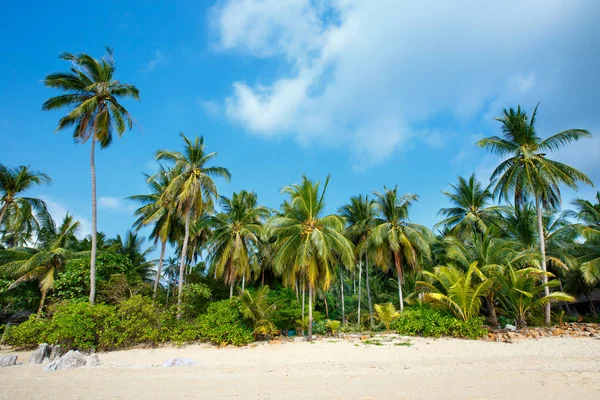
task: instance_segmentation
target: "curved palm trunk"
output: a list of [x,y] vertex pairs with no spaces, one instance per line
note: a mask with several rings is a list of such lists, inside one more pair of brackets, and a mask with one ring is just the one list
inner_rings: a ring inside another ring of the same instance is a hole
[[186,214],[185,230],[180,267],[179,281],[178,290],[177,315],[177,319],[181,319],[182,311],[183,284],[184,279],[185,267],[185,263],[187,251],[188,242],[189,238],[189,229],[190,217],[191,211]]
[[96,264],[97,242],[97,217],[96,194],[96,182],[95,159],[95,137],[92,133],[91,142],[91,150],[90,157],[91,175],[92,197],[92,225],[91,240],[92,244],[90,262],[90,291],[89,300],[92,305],[95,303],[96,281]]
[[362,284],[361,286],[362,268],[362,262],[359,262],[359,269],[358,290],[358,295],[357,316],[357,322],[360,327],[361,323],[361,290]]
[[344,289],[343,272],[343,268],[340,264],[340,282],[341,296],[342,316],[342,320],[345,325],[347,322],[345,314],[345,308]]
[[328,304],[326,296],[326,292],[324,290],[323,292],[323,296],[325,308],[326,314],[326,318],[329,319],[329,313]]
[[[546,262],[545,245],[544,228],[543,230],[542,211],[539,197],[537,194],[535,199],[537,216],[538,228],[539,242],[541,257],[541,266],[544,273],[547,271]],[[551,304],[548,302],[545,306],[545,324],[550,325],[551,308]],[[548,286],[546,285],[548,282],[548,278],[545,273],[542,278],[542,281],[544,285],[544,293],[546,297],[550,294]]]
[[372,329],[374,326],[374,318],[373,311],[371,294],[369,280],[369,271],[368,256],[365,256],[366,266],[365,270],[366,272],[366,288],[367,292],[368,302],[370,317],[370,323]]
[[312,306],[313,290],[312,285],[309,285],[309,296],[308,302],[309,300],[308,321],[308,341],[311,342],[312,340],[312,327],[313,319]]
[[156,298],[158,285],[160,278],[161,273],[164,260],[164,256],[166,248],[166,241],[163,241],[161,245],[161,251],[159,261],[159,263],[156,274],[155,279],[153,291],[153,298],[152,296],[153,302]]
[[39,318],[41,315],[45,301],[47,294],[47,290],[42,290],[41,294],[42,294],[39,306],[37,313],[36,318]]

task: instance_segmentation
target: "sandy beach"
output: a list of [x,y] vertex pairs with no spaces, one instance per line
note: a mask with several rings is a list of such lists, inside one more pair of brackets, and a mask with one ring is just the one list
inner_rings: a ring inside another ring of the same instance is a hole
[[[136,349],[98,354],[102,363],[101,367],[51,372],[42,372],[43,366],[28,364],[29,351],[18,353],[22,365],[0,369],[1,397],[8,399],[218,399],[494,399],[551,399],[570,398],[589,399],[600,398],[600,340],[589,338],[562,338],[558,337],[502,343],[448,339],[411,338],[385,342],[380,346],[348,341],[323,339],[313,344],[305,343],[259,344],[242,348],[217,348],[206,345],[191,345],[179,348]],[[201,364],[193,367],[162,368],[163,361],[177,357],[190,357]],[[412,346],[394,345],[409,339]]]

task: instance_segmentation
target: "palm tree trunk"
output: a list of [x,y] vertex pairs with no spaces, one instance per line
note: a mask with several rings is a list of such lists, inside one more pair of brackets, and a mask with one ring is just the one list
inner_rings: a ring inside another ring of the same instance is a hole
[[359,262],[359,269],[358,290],[358,294],[357,315],[357,322],[361,327],[361,288],[362,266],[362,262]]
[[497,327],[498,325],[498,321],[496,313],[495,305],[492,296],[487,296],[486,299],[488,309],[489,313],[489,322],[493,327]]
[[92,305],[95,303],[96,281],[96,264],[97,242],[97,216],[96,193],[96,182],[95,159],[95,137],[92,133],[91,142],[91,149],[90,158],[91,176],[92,198],[92,221],[91,246],[92,244],[90,262],[90,291],[89,300]]
[[234,281],[232,278],[230,284],[230,289],[229,298],[232,299],[233,295]]
[[[544,228],[543,230],[542,211],[539,196],[537,193],[535,199],[537,216],[538,228],[539,242],[541,257],[541,266],[544,273],[542,277],[542,281],[544,285],[544,293],[546,297],[550,294],[549,289],[547,285],[548,281],[548,276],[545,274],[547,270],[546,263],[545,245]],[[545,324],[550,326],[550,319],[551,305],[549,301],[545,306]]]
[[299,301],[299,289],[298,280],[296,279],[295,283],[295,287],[296,297],[297,301]]
[[368,299],[368,303],[370,316],[370,320],[371,328],[375,327],[374,326],[374,318],[373,311],[371,294],[369,280],[369,270],[368,257],[366,254],[365,258],[366,264],[366,287]]
[[166,241],[162,241],[161,247],[161,251],[160,255],[159,262],[155,278],[154,286],[153,291],[153,302],[156,298],[157,290],[160,277],[164,260],[164,256],[166,248]]
[[313,318],[312,307],[313,289],[312,285],[309,284],[309,307],[308,314],[309,312],[308,319],[308,341],[311,342],[312,340],[312,328]]
[[189,237],[189,227],[191,214],[191,210],[186,214],[185,228],[185,232],[182,250],[181,257],[178,290],[177,315],[177,320],[181,319],[182,311],[183,284],[184,281],[185,265],[186,256]]
[[590,312],[597,316],[598,314],[597,310],[594,305],[589,293],[586,293],[586,298],[587,298],[590,309]]
[[345,308],[344,289],[343,271],[343,267],[344,266],[340,265],[340,284],[341,296],[342,316],[342,320],[345,325],[347,323],[345,315]]
[[326,314],[326,318],[329,319],[328,303],[327,302],[326,293],[327,292],[323,291],[323,296],[325,308]]
[[263,268],[261,272],[261,286],[264,286],[265,273],[264,268]]
[[47,290],[42,290],[41,293],[41,298],[39,306],[37,313],[36,318],[39,318],[41,315],[45,301],[47,293]]
[[169,293],[170,288],[170,284],[168,282],[167,287],[167,291],[166,298],[165,307],[168,307]]
[[243,292],[245,288],[245,275],[243,275],[242,277],[241,288]]
[[305,306],[305,287],[303,282],[302,287],[302,308],[301,315],[302,325],[301,323],[302,329],[301,328],[302,333],[302,336],[304,336],[304,324]]

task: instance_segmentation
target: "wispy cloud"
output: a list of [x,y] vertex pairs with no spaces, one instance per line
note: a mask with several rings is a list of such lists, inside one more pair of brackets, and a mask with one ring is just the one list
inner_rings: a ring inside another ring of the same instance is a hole
[[167,64],[167,60],[165,56],[158,50],[156,50],[153,56],[153,57],[146,65],[142,70],[142,72],[150,72],[154,70],[158,66]]
[[135,207],[131,204],[127,204],[124,199],[116,197],[110,196],[102,196],[98,198],[98,207],[100,208],[117,212],[131,212]]
[[92,226],[91,221],[87,218],[69,211],[69,208],[62,203],[54,200],[54,199],[48,196],[39,196],[46,203],[48,210],[50,214],[58,225],[66,215],[67,213],[71,214],[80,225],[79,229],[76,233],[76,236],[81,239],[88,235],[90,235],[92,230],[91,227]]

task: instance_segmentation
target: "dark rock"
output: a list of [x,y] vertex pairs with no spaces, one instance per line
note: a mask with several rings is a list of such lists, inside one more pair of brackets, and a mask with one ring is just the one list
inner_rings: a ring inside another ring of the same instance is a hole
[[4,356],[0,356],[0,367],[6,367],[16,365],[16,363],[18,356],[16,355],[2,355]]
[[50,353],[48,357],[49,361],[51,362],[58,358],[62,355],[62,350],[60,345],[54,345],[49,347],[51,347]]
[[29,363],[41,364],[43,362],[44,358],[48,357],[50,353],[50,349],[48,344],[44,343],[43,343],[38,346],[38,347],[31,355],[29,359]]

